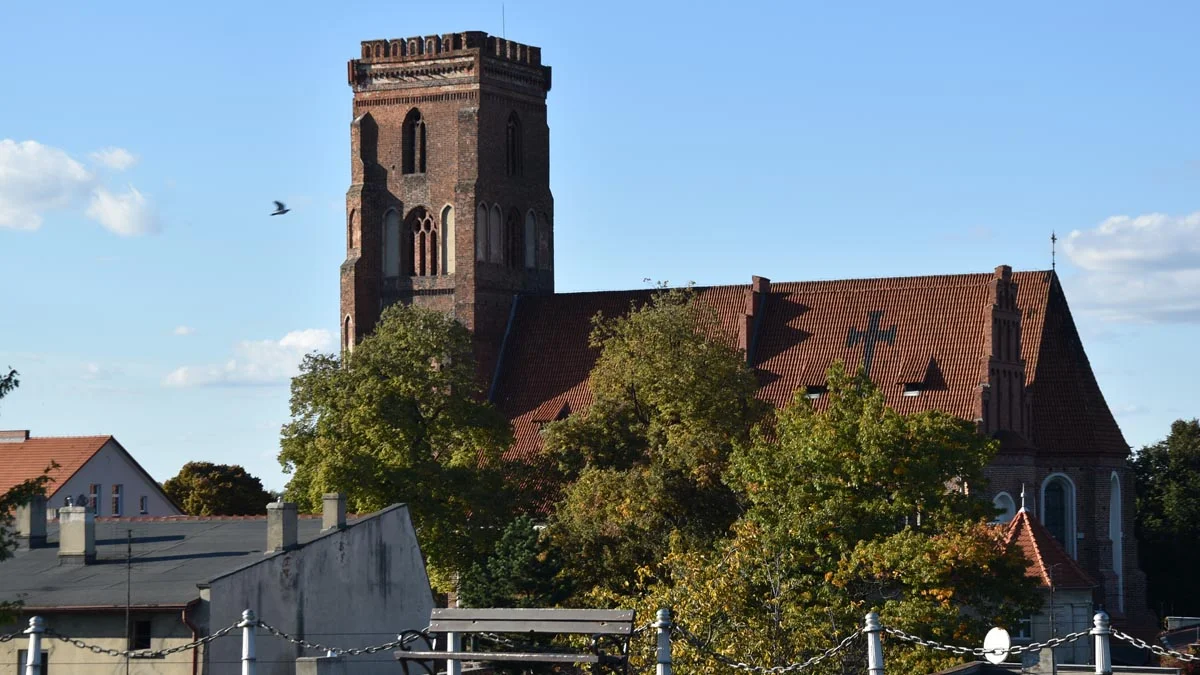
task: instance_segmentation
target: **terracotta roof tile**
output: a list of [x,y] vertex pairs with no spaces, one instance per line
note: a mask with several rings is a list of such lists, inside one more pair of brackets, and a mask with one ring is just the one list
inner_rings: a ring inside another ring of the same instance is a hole
[[[987,379],[986,323],[994,298],[991,272],[979,274],[802,282],[773,283],[763,306],[754,361],[761,385],[759,397],[779,407],[790,402],[798,389],[825,383],[825,370],[835,360],[857,365],[863,359],[863,344],[849,345],[851,330],[866,330],[871,312],[880,312],[879,328],[897,328],[893,340],[876,344],[870,373],[892,407],[905,414],[934,408],[972,421],[981,417],[981,384]],[[514,425],[515,441],[505,458],[529,462],[541,451],[540,427],[567,406],[574,413],[592,402],[586,380],[599,352],[587,345],[594,314],[614,316],[626,313],[631,305],[645,303],[655,291],[643,290],[523,296],[516,312],[494,400]],[[1014,272],[1022,318],[1022,353],[1033,410],[1033,443],[1041,452],[1127,455],[1128,447],[1100,392],[1078,336],[1064,294],[1053,272]],[[749,284],[696,289],[700,300],[714,307],[724,330],[736,341]],[[904,396],[904,386],[918,373],[924,373],[924,388],[918,396]]]
[[1043,587],[1070,588],[1091,588],[1097,585],[1092,579],[1064,549],[1048,530],[1030,512],[1021,508],[1009,525],[1005,540],[1007,546],[1017,545],[1021,550],[1029,565],[1028,576],[1037,578]]
[[60,466],[49,473],[53,482],[47,492],[53,494],[57,487],[67,481],[110,440],[112,436],[80,436],[76,437],[29,437],[22,441],[0,440],[0,494],[25,481],[37,477],[55,461]]

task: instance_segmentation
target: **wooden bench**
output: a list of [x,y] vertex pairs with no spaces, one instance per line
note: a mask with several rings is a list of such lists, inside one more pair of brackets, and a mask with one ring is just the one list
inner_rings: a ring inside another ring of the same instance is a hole
[[[427,673],[435,673],[429,662],[446,660],[448,675],[461,675],[461,661],[578,664],[591,664],[593,674],[605,671],[627,673],[629,641],[634,631],[634,610],[546,609],[514,609],[434,608],[425,634],[445,634],[446,650],[411,650],[406,647],[395,652],[395,656],[402,664],[407,675],[410,663],[414,663]],[[588,652],[482,651],[462,651],[462,636],[482,633],[504,635],[517,642],[519,635],[586,635],[592,638]]]

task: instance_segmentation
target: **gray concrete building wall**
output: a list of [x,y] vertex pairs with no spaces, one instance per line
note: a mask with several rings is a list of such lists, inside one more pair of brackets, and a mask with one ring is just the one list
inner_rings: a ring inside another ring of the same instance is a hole
[[[295,550],[265,554],[262,560],[213,580],[204,592],[199,614],[206,615],[207,631],[216,630],[239,620],[244,609],[252,608],[259,618],[281,630],[317,643],[342,647],[360,647],[388,642],[403,630],[425,628],[434,602],[423,560],[407,507],[401,505],[388,508],[374,517],[352,522],[346,529],[332,531]],[[257,641],[258,675],[294,675],[296,659],[301,656],[322,656],[261,632]],[[242,647],[239,639],[217,640],[203,656],[202,674],[217,675],[237,672]],[[390,650],[373,655],[345,657],[347,674],[378,672],[397,669]]]

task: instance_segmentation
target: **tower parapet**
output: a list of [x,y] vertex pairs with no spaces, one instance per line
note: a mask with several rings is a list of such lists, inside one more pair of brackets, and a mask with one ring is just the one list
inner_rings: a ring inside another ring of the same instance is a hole
[[550,68],[541,64],[541,48],[490,35],[481,31],[467,31],[457,33],[403,38],[367,40],[361,42],[361,57],[348,62],[348,83],[357,90],[396,84],[408,78],[426,80],[445,79],[477,74],[478,70],[464,63],[485,59],[526,67],[533,71],[531,84],[536,84],[544,90],[550,89]]

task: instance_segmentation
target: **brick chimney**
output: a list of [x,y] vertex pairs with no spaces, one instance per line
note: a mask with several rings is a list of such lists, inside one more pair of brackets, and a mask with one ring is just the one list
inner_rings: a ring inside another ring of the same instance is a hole
[[770,280],[764,277],[752,276],[752,282],[749,289],[745,290],[745,305],[743,313],[738,325],[738,348],[746,353],[747,363],[753,363],[757,335],[763,313],[764,303],[767,295],[770,291]]
[[323,495],[323,521],[322,532],[326,532],[334,530],[340,530],[346,528],[346,498],[344,493],[327,493]]
[[94,516],[86,506],[69,506],[59,509],[59,547],[58,556],[60,564],[89,564],[95,561],[96,556]]
[[0,443],[22,443],[28,440],[30,435],[29,430],[0,430]]
[[297,507],[295,503],[285,502],[275,502],[267,505],[267,523],[268,527],[266,553],[271,553],[295,549],[298,545],[298,522]]
[[18,547],[26,549],[37,548],[45,546],[47,537],[46,518],[46,496],[36,495],[29,502],[18,507],[16,511],[16,531]]

